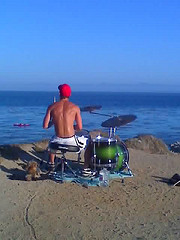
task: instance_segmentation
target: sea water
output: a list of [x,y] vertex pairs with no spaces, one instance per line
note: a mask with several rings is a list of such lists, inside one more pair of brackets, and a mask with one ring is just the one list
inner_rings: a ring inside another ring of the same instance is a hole
[[[97,113],[104,114],[108,114],[113,116],[120,115],[133,114],[137,116],[136,120],[124,126],[118,128],[117,133],[120,137],[123,140],[134,137],[140,134],[151,134],[169,144],[180,140],[180,93],[137,93],[103,92],[73,92],[70,100],[81,107],[84,107],[90,105],[101,105],[102,109],[96,111]],[[58,101],[58,92],[20,92],[0,91],[0,145],[4,144],[21,143],[28,143],[45,139],[49,139],[54,133],[53,127],[47,130],[42,128],[43,119],[48,105],[52,103],[55,96]],[[110,117],[90,113],[88,112],[82,112],[83,128],[90,131],[94,129],[100,129],[107,132],[107,129],[101,127],[101,123]],[[15,123],[21,123],[30,124],[30,126],[24,127],[16,127],[12,125]]]

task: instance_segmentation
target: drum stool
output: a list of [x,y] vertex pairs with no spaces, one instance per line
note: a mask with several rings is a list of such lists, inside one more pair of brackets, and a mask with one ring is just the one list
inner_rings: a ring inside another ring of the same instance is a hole
[[80,147],[76,146],[70,145],[59,144],[55,142],[53,142],[49,144],[48,148],[51,153],[58,155],[60,155],[59,160],[60,158],[61,170],[61,174],[62,182],[64,177],[65,166],[72,172],[75,177],[77,177],[76,173],[75,172],[70,166],[68,163],[66,158],[65,155],[68,152],[73,152],[78,153],[78,164],[80,164],[81,157],[80,154],[81,154]]

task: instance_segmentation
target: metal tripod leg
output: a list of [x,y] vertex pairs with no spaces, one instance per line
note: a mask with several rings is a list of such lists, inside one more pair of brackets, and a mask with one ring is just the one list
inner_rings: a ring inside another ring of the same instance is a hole
[[61,174],[62,180],[64,176],[65,164],[67,168],[72,172],[75,177],[77,177],[76,173],[75,172],[70,166],[67,161],[64,155],[61,157]]
[[81,152],[78,152],[78,165],[80,165],[81,156]]
[[69,169],[73,174],[76,178],[77,176],[77,174],[75,172],[70,166],[67,161],[66,159],[64,162],[64,163]]
[[127,168],[130,175],[132,176],[132,172],[127,162],[125,162],[125,164]]

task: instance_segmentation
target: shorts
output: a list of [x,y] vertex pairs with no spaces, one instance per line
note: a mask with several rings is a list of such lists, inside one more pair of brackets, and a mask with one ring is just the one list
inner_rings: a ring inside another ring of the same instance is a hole
[[74,135],[74,136],[67,138],[60,138],[56,136],[53,136],[50,141],[50,143],[56,143],[61,144],[75,146],[77,146],[81,149],[79,150],[85,149],[85,148],[88,144],[88,142],[89,138],[84,136],[78,136]]

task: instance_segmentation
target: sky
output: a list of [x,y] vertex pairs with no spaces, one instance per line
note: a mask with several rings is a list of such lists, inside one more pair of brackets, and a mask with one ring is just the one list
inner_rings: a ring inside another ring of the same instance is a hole
[[94,91],[157,92],[180,92],[180,0],[50,0],[0,0],[0,90],[51,91],[56,91],[59,84],[66,83],[70,84],[74,91]]

